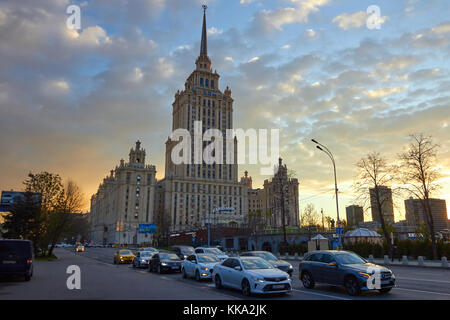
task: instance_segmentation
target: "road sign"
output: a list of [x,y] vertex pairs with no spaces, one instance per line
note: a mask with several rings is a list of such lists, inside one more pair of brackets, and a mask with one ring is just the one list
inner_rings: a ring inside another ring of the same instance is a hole
[[156,232],[156,224],[139,224],[138,233],[147,233],[152,234]]

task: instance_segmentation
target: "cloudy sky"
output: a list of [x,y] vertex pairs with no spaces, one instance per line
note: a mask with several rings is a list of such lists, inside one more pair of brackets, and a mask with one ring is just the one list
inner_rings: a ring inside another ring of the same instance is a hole
[[[430,133],[441,147],[439,155],[443,187],[441,196],[450,204],[450,20],[447,1],[429,0],[368,1],[362,0],[208,0],[208,52],[214,67],[221,76],[220,87],[230,86],[234,100],[234,125],[241,128],[279,128],[281,136],[281,155],[300,180],[300,208],[310,202],[330,216],[335,216],[332,167],[329,159],[309,141],[313,137],[330,147],[336,158],[340,191],[340,211],[353,202],[350,186],[356,174],[355,163],[369,151],[379,151],[391,161],[408,143],[407,135],[416,132]],[[82,187],[87,199],[94,193],[105,175],[123,158],[127,159],[130,147],[139,139],[147,151],[147,161],[156,165],[158,179],[164,176],[164,144],[171,129],[171,106],[175,92],[183,87],[198,55],[202,17],[201,0],[103,0],[81,1],[57,0],[3,0],[0,4],[0,172],[0,190],[19,189],[28,172],[49,171],[74,180]],[[66,27],[66,9],[71,3],[81,6],[81,30],[71,30]],[[366,28],[366,8],[373,3],[380,7],[382,24],[379,30]],[[240,166],[240,175],[246,168],[253,177],[254,187],[260,186],[266,177],[260,175],[258,165]],[[398,199],[397,221],[403,216],[402,199]]]

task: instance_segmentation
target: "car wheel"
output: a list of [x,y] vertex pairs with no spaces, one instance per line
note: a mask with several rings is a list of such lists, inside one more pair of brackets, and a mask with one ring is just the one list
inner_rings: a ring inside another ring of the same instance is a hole
[[357,280],[355,277],[351,276],[349,277],[347,277],[344,283],[347,293],[352,296],[356,296],[360,294],[361,290]]
[[384,289],[380,289],[379,292],[382,294],[386,294],[390,292],[392,288],[382,288]]
[[200,276],[198,269],[195,273],[195,279],[196,281],[200,281],[200,279],[201,281]]
[[113,260],[113,264],[116,264],[116,260],[114,258]]
[[25,275],[24,279],[25,277],[25,281],[30,281],[31,277],[31,275]]
[[250,296],[251,294],[250,284],[249,283],[247,279],[244,279],[241,286],[242,288],[242,294],[245,296]]
[[217,289],[221,289],[222,287],[222,283],[219,275],[216,275],[215,278],[215,286]]
[[302,273],[301,277],[302,283],[305,288],[310,289],[314,288],[315,284],[315,282],[311,274],[310,273],[305,271],[305,272]]

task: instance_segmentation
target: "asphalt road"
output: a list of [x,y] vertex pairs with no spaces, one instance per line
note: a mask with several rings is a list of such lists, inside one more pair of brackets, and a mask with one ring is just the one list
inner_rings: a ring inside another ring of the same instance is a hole
[[[180,274],[168,274],[160,275],[148,272],[142,269],[135,269],[128,265],[113,265],[113,258],[114,248],[87,248],[83,254],[64,249],[56,249],[55,253],[59,259],[54,261],[36,261],[34,267],[34,275],[31,281],[25,282],[19,278],[0,278],[0,300],[17,299],[118,299],[185,300],[226,300],[245,299],[238,291],[226,289],[217,290],[212,282],[197,282],[191,279],[183,279]],[[368,292],[356,297],[347,296],[343,288],[322,285],[318,285],[312,290],[305,289],[299,280],[297,269],[293,275],[293,293],[286,295],[275,295],[259,297],[251,297],[251,299],[310,300],[347,300],[354,299],[385,300],[409,300],[413,299],[426,300],[450,300],[450,271],[442,269],[421,268],[396,266],[391,268],[397,277],[397,286],[389,294],[381,295],[376,292]],[[81,290],[68,290],[66,283],[68,276],[66,270],[69,265],[78,265],[81,270]],[[298,264],[293,263],[296,270]]]

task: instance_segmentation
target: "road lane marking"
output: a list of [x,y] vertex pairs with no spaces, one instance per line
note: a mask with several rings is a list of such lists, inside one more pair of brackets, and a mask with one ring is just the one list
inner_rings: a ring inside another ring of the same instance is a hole
[[337,296],[329,295],[316,292],[300,290],[298,289],[292,289],[292,291],[294,291],[301,292],[306,294],[310,294],[328,297],[336,299],[347,300],[351,300],[353,299],[341,297]]
[[450,283],[450,281],[437,280],[427,279],[412,278],[400,277],[395,278],[398,279],[412,280],[421,281],[435,282],[440,283]]
[[401,290],[408,291],[419,292],[423,293],[432,294],[441,295],[450,296],[450,294],[448,293],[436,292],[430,291],[426,291],[413,289],[409,289],[397,287],[394,288],[397,290]]

